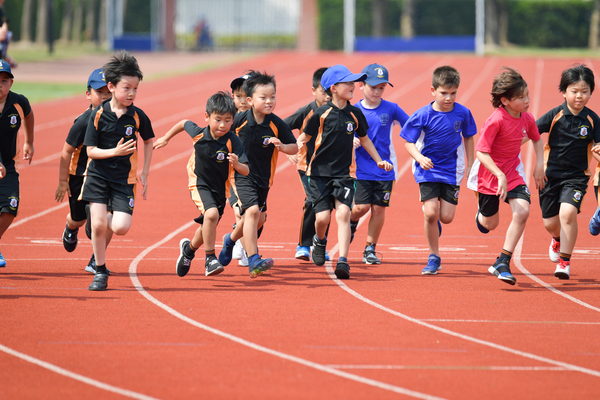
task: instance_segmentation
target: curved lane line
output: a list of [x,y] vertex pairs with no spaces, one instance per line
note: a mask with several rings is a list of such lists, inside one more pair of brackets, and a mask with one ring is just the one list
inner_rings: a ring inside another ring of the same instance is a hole
[[257,344],[201,323],[184,315],[176,310],[161,302],[145,290],[137,276],[137,267],[147,254],[164,244],[173,239],[176,235],[194,225],[195,221],[191,221],[172,232],[164,238],[141,252],[130,264],[129,273],[130,278],[134,286],[145,298],[158,307],[164,310],[173,316],[193,326],[252,349],[264,353],[286,360],[291,361],[316,370],[367,385],[420,399],[431,400],[438,400],[443,398],[414,391],[382,382],[360,376],[342,371],[314,362],[295,356],[271,349]]
[[135,399],[146,400],[157,400],[159,399],[107,384],[91,378],[78,374],[52,364],[33,357],[23,353],[19,352],[0,344],[0,350],[6,353],[56,373],[81,382],[100,389]]

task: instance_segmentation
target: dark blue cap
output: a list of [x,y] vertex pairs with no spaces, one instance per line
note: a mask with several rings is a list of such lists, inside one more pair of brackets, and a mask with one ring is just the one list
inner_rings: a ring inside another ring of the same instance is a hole
[[88,89],[90,87],[96,90],[97,90],[103,87],[107,86],[102,68],[101,68],[94,70],[89,77],[87,85]]
[[393,85],[389,82],[388,73],[387,69],[383,66],[379,64],[374,63],[367,66],[363,69],[363,73],[367,74],[367,78],[365,81],[368,85],[372,86],[376,86],[383,83],[387,83],[393,87]]
[[0,59],[0,72],[4,72],[8,73],[11,79],[14,79],[14,77],[11,71],[11,68],[8,62],[5,61]]

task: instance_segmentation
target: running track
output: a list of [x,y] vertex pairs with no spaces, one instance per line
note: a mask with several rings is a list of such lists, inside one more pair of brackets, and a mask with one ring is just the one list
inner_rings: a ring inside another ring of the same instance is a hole
[[[542,226],[537,193],[533,193],[530,220],[513,260],[517,286],[505,285],[486,271],[500,251],[509,219],[509,206],[501,206],[501,227],[486,236],[474,228],[475,196],[464,186],[454,223],[444,226],[441,243],[443,271],[435,277],[419,274],[428,256],[418,192],[401,139],[395,141],[401,171],[378,250],[384,258],[381,266],[364,266],[360,261],[366,235],[366,224],[360,227],[350,252],[351,280],[342,282],[333,278],[331,266],[319,267],[294,259],[303,195],[296,171],[282,155],[269,200],[268,221],[259,244],[262,255],[276,259],[273,270],[252,281],[247,270],[232,263],[221,276],[205,278],[201,253],[186,278],[177,278],[174,267],[180,238],[192,236],[197,212],[189,198],[185,166],[192,144],[184,134],[154,154],[147,201],[138,200],[130,234],[113,239],[106,256],[112,273],[106,293],[86,290],[93,277],[83,271],[92,249],[82,230],[78,250],[67,254],[60,241],[68,206],[52,202],[58,175],[58,155],[73,119],[87,107],[84,96],[34,105],[36,128],[34,163],[21,169],[22,203],[19,216],[1,240],[1,250],[9,265],[0,271],[0,399],[158,398],[163,399],[371,399],[406,398],[435,399],[595,399],[600,397],[600,295],[598,239],[588,233],[587,224],[596,204],[591,186],[579,217],[579,234],[569,281],[557,281],[546,253],[550,238]],[[458,68],[462,78],[458,101],[471,109],[479,128],[492,111],[488,95],[493,77],[504,64],[520,69],[531,89],[531,111],[537,117],[563,101],[557,87],[560,71],[579,60],[596,69],[599,60],[518,58],[480,58],[450,54],[358,54],[351,57],[336,53],[269,53],[232,65],[222,65],[209,71],[142,83],[136,104],[149,114],[158,137],[184,117],[202,124],[205,99],[250,67],[276,74],[278,89],[277,114],[284,117],[310,101],[311,73],[318,67],[342,63],[357,72],[374,61],[388,66],[393,87],[387,88],[384,98],[397,102],[408,114],[432,100],[429,90],[432,69],[448,63]],[[218,238],[230,229],[233,219],[228,209],[218,229]],[[523,149],[523,161],[531,172],[532,152],[528,144]],[[337,250],[334,224],[328,248],[331,255]],[[600,112],[597,93],[588,106]],[[357,87],[355,101],[362,97]]]

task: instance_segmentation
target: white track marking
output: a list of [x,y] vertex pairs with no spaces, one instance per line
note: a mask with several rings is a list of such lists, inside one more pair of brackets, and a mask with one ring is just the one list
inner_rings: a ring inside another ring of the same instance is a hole
[[441,366],[429,365],[425,366],[417,365],[329,365],[330,367],[338,369],[360,369],[371,370],[375,369],[380,370],[413,370],[417,369],[422,370],[480,370],[503,371],[566,371],[566,369],[559,367],[531,366]]
[[600,325],[600,322],[589,322],[567,321],[515,321],[493,320],[479,320],[457,319],[421,319],[421,321],[434,322],[455,322],[478,323],[500,323],[523,324],[554,324],[577,325]]
[[176,235],[194,225],[193,221],[182,226],[169,234],[164,238],[140,253],[132,262],[129,269],[129,275],[134,287],[137,289],[140,294],[153,304],[169,313],[173,316],[191,325],[254,350],[296,363],[343,378],[378,388],[420,399],[433,400],[437,400],[442,398],[378,381],[342,371],[314,362],[295,356],[265,347],[217,329],[201,323],[184,315],[176,310],[161,302],[146,291],[139,280],[137,274],[137,267],[147,254],[164,244],[173,239]]
[[78,374],[52,364],[33,357],[23,353],[19,352],[0,344],[0,350],[8,354],[56,373],[97,388],[131,398],[145,400],[157,400],[156,398],[107,384],[91,378]]

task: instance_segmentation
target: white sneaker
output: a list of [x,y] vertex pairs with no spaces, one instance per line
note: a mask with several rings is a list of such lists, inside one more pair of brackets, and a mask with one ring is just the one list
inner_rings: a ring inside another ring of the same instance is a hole
[[240,240],[237,240],[234,247],[233,252],[233,259],[242,260],[245,256],[244,250]]
[[559,279],[564,280],[568,280],[570,277],[570,261],[563,261],[562,259],[558,261],[554,275]]
[[249,265],[248,259],[246,254],[244,250],[242,249],[242,256],[238,263],[240,266],[244,266],[244,267]]
[[556,263],[559,261],[560,249],[560,242],[556,241],[553,237],[549,248],[549,257],[552,262]]

